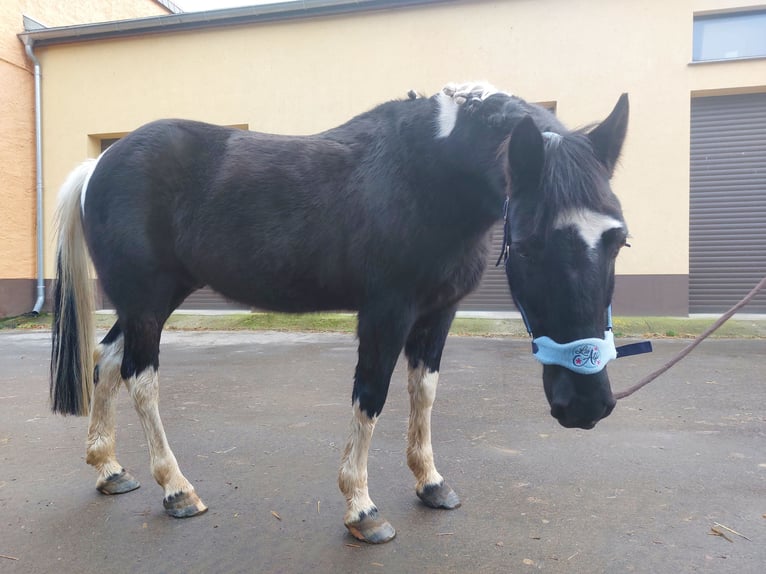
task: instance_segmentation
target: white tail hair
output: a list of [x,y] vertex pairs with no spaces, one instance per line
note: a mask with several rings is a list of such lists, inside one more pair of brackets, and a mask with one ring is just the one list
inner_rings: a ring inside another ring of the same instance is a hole
[[96,160],[91,159],[81,164],[70,173],[60,190],[56,220],[58,238],[56,278],[53,295],[53,317],[50,391],[53,411],[64,414],[85,415],[89,413],[94,383],[94,362],[93,353],[95,348],[93,311],[94,307],[93,287],[90,272],[90,260],[84,235],[81,207],[81,193],[95,166]]

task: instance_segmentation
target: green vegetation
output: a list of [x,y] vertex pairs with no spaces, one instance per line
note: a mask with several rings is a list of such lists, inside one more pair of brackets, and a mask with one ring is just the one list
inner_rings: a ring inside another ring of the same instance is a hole
[[[166,328],[173,330],[263,330],[319,332],[355,332],[356,318],[354,314],[334,313],[324,313],[293,315],[270,313],[239,313],[219,315],[198,315],[176,314],[171,317]],[[616,338],[690,338],[699,335],[713,323],[713,319],[693,319],[669,317],[618,317],[613,320]],[[458,317],[453,324],[452,333],[459,336],[526,337],[526,330],[519,319],[491,319]],[[766,338],[766,320],[730,320],[712,335],[719,338]],[[51,315],[44,314],[37,317],[20,316],[0,320],[0,329],[50,329]],[[114,315],[98,313],[96,317],[97,327],[108,329],[114,321]]]

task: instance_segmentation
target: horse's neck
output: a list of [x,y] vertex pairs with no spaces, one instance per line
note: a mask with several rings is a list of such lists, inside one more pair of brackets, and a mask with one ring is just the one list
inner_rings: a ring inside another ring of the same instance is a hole
[[[505,178],[502,163],[498,157],[498,149],[502,143],[502,134],[482,134],[470,140],[450,141],[438,134],[438,105],[432,97],[413,100],[388,102],[357,116],[345,124],[323,133],[322,136],[355,148],[370,160],[380,163],[379,168],[387,166],[422,190],[434,190],[440,197],[451,194],[453,203],[459,208],[463,202],[487,201],[492,204],[499,202],[498,209],[502,210],[502,201],[505,191]],[[451,137],[466,138],[461,133]]]

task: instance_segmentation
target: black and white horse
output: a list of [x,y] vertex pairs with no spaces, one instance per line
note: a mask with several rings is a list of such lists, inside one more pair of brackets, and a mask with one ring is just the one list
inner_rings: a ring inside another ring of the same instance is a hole
[[[606,312],[612,298],[615,259],[627,235],[619,203],[608,185],[627,130],[628,102],[623,95],[608,118],[594,129],[569,131],[547,110],[482,84],[449,85],[433,97],[415,97],[385,103],[336,128],[311,136],[294,137],[242,131],[185,120],[162,120],[143,126],[113,145],[96,160],[87,161],[70,175],[61,190],[53,337],[51,393],[54,412],[90,416],[86,461],[98,470],[97,489],[110,495],[134,490],[139,484],[118,462],[115,453],[115,396],[122,383],[127,387],[147,436],[153,477],[164,488],[164,507],[171,516],[188,517],[207,510],[191,483],[184,477],[167,441],[158,410],[159,336],[168,317],[189,294],[206,284],[227,297],[263,309],[291,312],[345,309],[358,311],[358,361],[354,377],[351,428],[339,471],[339,486],[347,502],[345,525],[356,538],[375,543],[389,540],[396,534],[367,493],[367,459],[374,428],[385,402],[392,372],[402,348],[407,359],[410,402],[407,461],[416,478],[416,494],[429,507],[456,508],[461,501],[435,468],[430,423],[443,347],[459,301],[478,285],[487,260],[490,228],[506,214],[506,266],[511,292],[534,334],[536,352],[543,363],[544,388],[553,414],[564,426],[590,428],[610,413],[615,404],[603,365],[610,357]],[[100,343],[95,346],[89,259],[117,313],[117,321]],[[570,356],[599,365],[590,371],[570,367]]]

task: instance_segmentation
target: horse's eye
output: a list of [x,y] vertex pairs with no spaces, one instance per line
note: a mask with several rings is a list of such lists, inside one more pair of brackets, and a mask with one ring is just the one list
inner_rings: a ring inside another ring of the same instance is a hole
[[613,249],[612,257],[615,258],[618,256],[623,247],[631,247],[630,243],[628,243],[626,239],[623,239],[620,243],[616,245]]
[[512,251],[514,255],[520,259],[525,260],[534,260],[536,252],[535,246],[526,241],[512,244]]
[[630,245],[627,241],[627,237],[621,229],[614,229],[604,233],[603,238],[608,253],[612,258],[616,258],[623,247],[630,247]]

